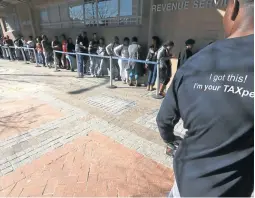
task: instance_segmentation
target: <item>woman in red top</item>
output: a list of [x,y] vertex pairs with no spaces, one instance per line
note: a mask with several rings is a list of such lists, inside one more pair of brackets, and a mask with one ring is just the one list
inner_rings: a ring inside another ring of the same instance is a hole
[[[63,33],[62,38],[62,51],[64,52],[68,52],[67,47],[68,42],[67,41],[66,37]],[[64,68],[68,69],[70,67],[67,67],[66,54],[62,54],[61,60],[62,64],[64,67]]]

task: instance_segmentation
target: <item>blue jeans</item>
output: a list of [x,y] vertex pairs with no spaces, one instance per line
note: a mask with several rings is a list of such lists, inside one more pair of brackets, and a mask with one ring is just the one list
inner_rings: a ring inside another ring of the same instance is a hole
[[69,61],[72,72],[73,71],[77,68],[76,60],[75,57],[72,56],[67,54],[66,57],[67,60]]
[[130,73],[129,76],[131,81],[134,75],[136,81],[137,79],[138,81],[138,77],[139,77],[135,69],[130,69]]
[[79,63],[78,68],[78,73],[82,75],[83,77],[84,73],[84,69],[83,65],[84,59],[82,55],[78,55],[78,65]]
[[149,72],[148,73],[148,85],[150,85],[154,86],[155,84],[155,83],[157,76],[157,65],[155,65],[149,64],[148,67]]

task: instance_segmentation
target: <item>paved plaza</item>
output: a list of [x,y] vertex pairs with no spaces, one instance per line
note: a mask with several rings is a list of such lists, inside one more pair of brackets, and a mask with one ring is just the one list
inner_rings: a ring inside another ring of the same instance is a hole
[[[156,124],[156,116],[162,101],[153,99],[144,87],[132,88],[119,82],[114,82],[118,89],[110,89],[106,88],[109,83],[109,78],[92,78],[76,79],[76,73],[64,70],[55,73],[54,70],[20,62],[13,62],[0,60],[0,163],[0,196],[18,197],[35,196],[73,197],[100,196],[122,197],[126,196],[165,197],[173,184],[172,159],[165,155],[165,146],[160,137]],[[176,134],[183,136],[185,132],[181,121],[174,130]]]

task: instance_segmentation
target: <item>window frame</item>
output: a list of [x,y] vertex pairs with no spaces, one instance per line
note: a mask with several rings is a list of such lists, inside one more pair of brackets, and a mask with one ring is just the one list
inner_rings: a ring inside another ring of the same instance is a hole
[[[49,14],[49,10],[51,6],[58,6],[59,10],[59,16],[61,11],[60,7],[62,3],[57,5],[55,4],[45,7],[41,7],[40,10],[40,20],[41,18],[41,12],[43,8],[47,12],[48,18],[48,22],[43,22],[41,19],[41,21],[40,25],[44,28],[55,28],[52,26],[60,25],[60,27],[64,26],[65,25],[73,27],[76,26],[80,26],[91,27],[95,26],[100,27],[117,27],[134,26],[138,26],[142,25],[143,3],[144,0],[137,0],[137,9],[140,12],[136,11],[135,15],[129,16],[120,16],[121,8],[120,1],[122,0],[117,0],[117,12],[116,16],[112,17],[107,17],[102,19],[99,17],[99,13],[98,11],[100,0],[79,0],[75,1],[71,1],[63,2],[63,4],[67,4],[67,11],[68,21],[63,21],[60,15],[60,22],[51,22],[50,16]],[[70,16],[70,5],[74,5],[77,4],[76,6],[83,5],[83,20],[73,20]],[[96,14],[96,18],[92,19],[86,18],[85,5],[93,2],[97,5],[95,5]]]

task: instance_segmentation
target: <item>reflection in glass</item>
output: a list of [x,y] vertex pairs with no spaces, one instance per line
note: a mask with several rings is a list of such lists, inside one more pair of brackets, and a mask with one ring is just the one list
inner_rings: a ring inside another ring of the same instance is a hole
[[77,20],[82,21],[84,20],[83,9],[83,5],[77,5],[75,6],[69,7],[69,15],[71,20]]
[[133,0],[120,0],[120,16],[131,16],[133,15],[132,10],[133,4]]
[[102,25],[107,25],[114,24],[118,23],[117,16],[118,18],[118,0],[102,0],[98,2],[98,12],[99,24]]
[[84,5],[85,19],[85,23],[88,25],[93,25],[97,24],[96,21],[97,17],[96,10],[96,2],[92,1],[90,2],[85,2]]
[[42,9],[40,12],[40,15],[41,23],[48,23],[49,21],[48,13],[46,9]]

